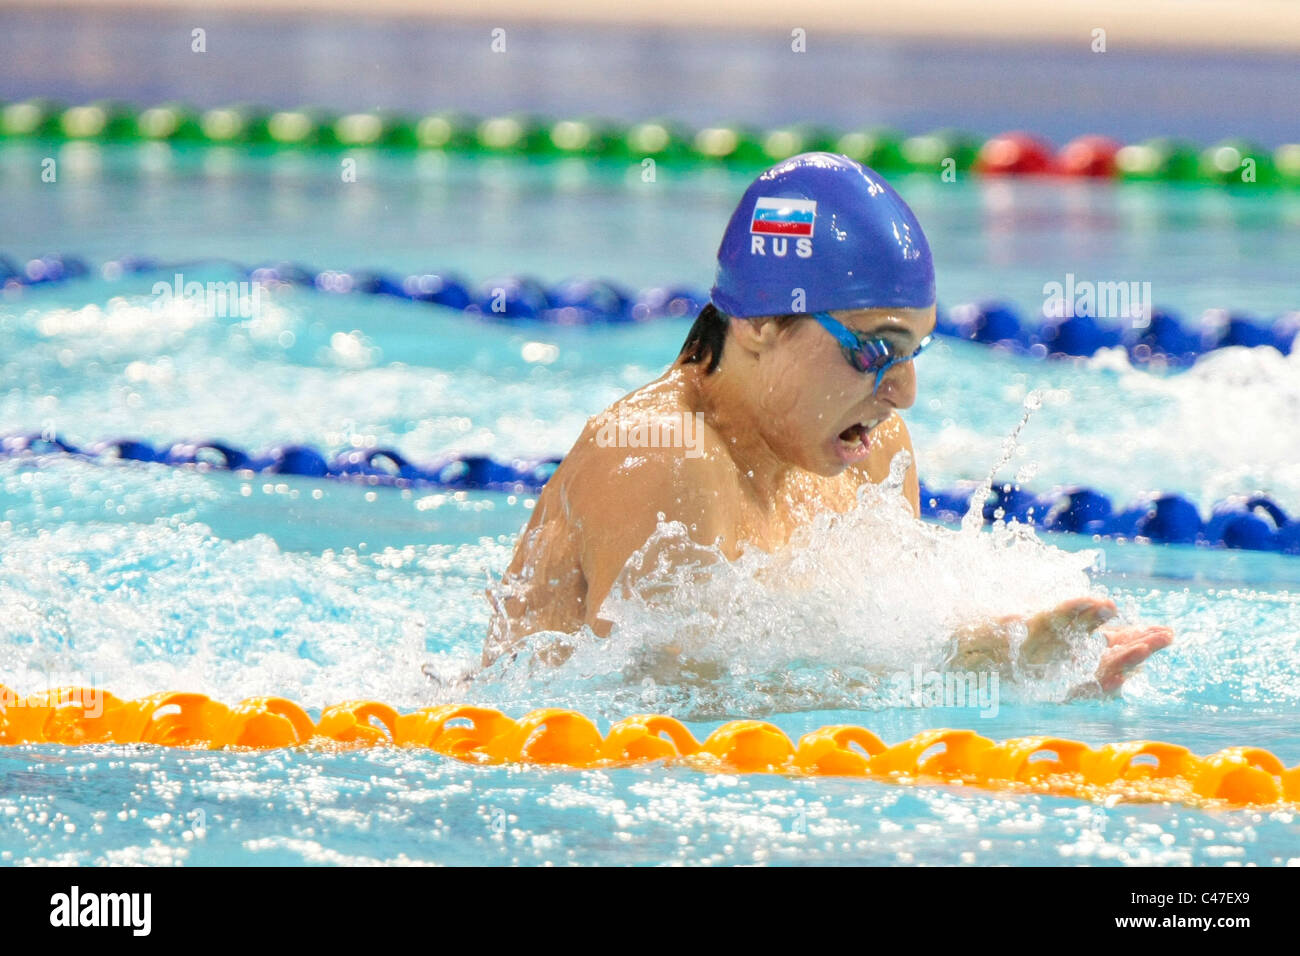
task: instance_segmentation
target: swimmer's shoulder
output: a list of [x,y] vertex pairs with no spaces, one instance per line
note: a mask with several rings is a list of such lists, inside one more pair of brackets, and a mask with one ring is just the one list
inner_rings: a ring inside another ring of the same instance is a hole
[[904,494],[919,517],[919,487],[916,457],[908,429],[902,417],[895,411],[873,432],[873,446],[866,460],[854,467],[858,474],[875,484],[879,484],[888,478],[892,461],[899,452],[907,452],[911,460],[904,483]]
[[871,450],[863,464],[875,482],[883,481],[888,475],[890,464],[899,451],[913,453],[909,431],[902,417],[895,411],[876,429],[872,436],[873,440]]
[[722,438],[701,414],[686,409],[646,408],[618,404],[590,419],[566,461],[575,464],[566,476],[572,481],[581,478],[588,480],[601,476],[617,484],[669,481],[674,486],[689,486],[724,480],[735,470]]
[[671,520],[713,512],[724,518],[730,511],[736,483],[735,468],[720,435],[690,403],[688,394],[665,377],[619,400],[588,421],[557,477],[566,484],[566,496],[583,511],[587,505],[605,511],[616,504],[630,516],[635,512],[663,513]]

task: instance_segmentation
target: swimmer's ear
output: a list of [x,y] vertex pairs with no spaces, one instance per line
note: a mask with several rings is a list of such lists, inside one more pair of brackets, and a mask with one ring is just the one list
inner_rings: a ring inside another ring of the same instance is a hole
[[748,352],[755,354],[765,351],[775,345],[781,332],[781,323],[771,318],[750,319],[730,318],[730,336],[738,347]]

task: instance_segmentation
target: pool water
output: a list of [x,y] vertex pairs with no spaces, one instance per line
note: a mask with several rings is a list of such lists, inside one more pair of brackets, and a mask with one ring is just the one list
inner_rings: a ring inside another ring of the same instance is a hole
[[[615,638],[556,671],[499,668],[460,691],[442,685],[476,660],[489,614],[483,588],[504,569],[533,500],[527,495],[376,488],[290,476],[244,477],[130,462],[0,458],[0,681],[21,691],[88,682],[128,697],[176,687],[232,701],[254,694],[282,694],[311,708],[367,696],[407,709],[461,697],[518,714],[539,705],[576,707],[602,724],[643,709],[675,714],[701,736],[730,717],[762,716],[796,736],[826,723],[863,723],[891,743],[927,727],[966,726],[992,738],[1052,733],[1093,743],[1145,737],[1205,752],[1240,743],[1269,747],[1290,767],[1300,761],[1300,559],[1280,555],[908,527],[884,505],[823,525],[782,556],[750,555],[729,573],[672,584],[695,596],[671,611],[618,601]],[[600,772],[471,766],[419,751],[212,753],[138,747],[0,748],[0,860],[16,863],[771,863],[1280,864],[1300,862],[1300,826],[1292,811],[1207,811],[846,780],[714,775],[658,766]],[[256,317],[221,317],[185,301],[160,308],[150,291],[167,271],[0,293],[0,433],[51,430],[79,445],[127,435],[155,443],[216,437],[249,450],[302,441],[327,451],[386,445],[419,462],[449,451],[532,457],[564,454],[588,416],[662,371],[681,345],[687,319],[585,329],[491,324],[426,304],[291,288],[266,291]],[[236,278],[213,257],[406,272],[452,269],[474,280],[510,273],[708,287],[715,241],[747,177],[730,171],[662,168],[653,185],[613,165],[362,156],[360,183],[340,183],[336,156],[64,146],[58,185],[16,175],[56,147],[0,147],[0,206],[11,212],[0,253],[19,259],[58,250],[99,262],[123,254],[206,259],[185,280]],[[1300,359],[1265,350],[1223,349],[1177,375],[1135,371],[1111,354],[1075,364],[1038,361],[944,340],[918,361],[919,401],[906,415],[926,482],[987,477],[1034,395],[1040,400],[997,476],[1036,488],[1081,481],[1123,501],[1158,488],[1183,492],[1204,508],[1228,494],[1266,490],[1289,513],[1300,512]],[[895,183],[928,229],[946,305],[995,294],[1033,313],[1050,280],[1151,281],[1156,302],[1192,315],[1217,306],[1274,314],[1296,306],[1294,281],[1282,264],[1300,259],[1300,196],[1143,186],[899,180]],[[882,693],[871,674],[937,665],[935,606],[1014,611],[1091,588],[1114,598],[1127,619],[1172,625],[1178,638],[1113,700],[1062,703],[1065,687],[1099,652],[1086,644],[1064,674],[1003,687],[997,707],[920,707]],[[687,633],[716,676],[677,680],[644,658],[643,650]]]

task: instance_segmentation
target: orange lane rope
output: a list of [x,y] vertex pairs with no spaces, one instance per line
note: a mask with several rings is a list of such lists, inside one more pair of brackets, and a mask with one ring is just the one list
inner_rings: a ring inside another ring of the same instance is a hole
[[1273,753],[1257,747],[1232,747],[1201,757],[1181,746],[1153,741],[1130,741],[1093,747],[1067,739],[1037,735],[996,742],[966,729],[930,729],[889,747],[868,729],[851,725],[826,726],[803,735],[796,743],[772,723],[740,719],[717,728],[701,743],[680,721],[664,715],[635,715],[615,722],[604,736],[586,715],[562,709],[537,709],[515,720],[492,708],[448,704],[403,714],[383,702],[355,700],[329,706],[316,721],[297,703],[278,697],[251,697],[231,707],[198,693],[164,692],[126,701],[96,688],[61,688],[21,698],[0,684],[0,745],[48,743],[67,745],[143,743],[172,747],[268,749],[306,745],[422,747],[463,761],[490,764],[519,763],[580,768],[616,768],[658,761],[714,772],[862,777],[897,783],[931,783],[1039,792],[1082,799],[1177,803],[1200,806],[1300,806],[1300,766],[1288,769]]

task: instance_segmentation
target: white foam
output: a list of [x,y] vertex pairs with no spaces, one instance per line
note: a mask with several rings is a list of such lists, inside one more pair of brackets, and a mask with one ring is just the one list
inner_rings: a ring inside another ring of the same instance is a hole
[[[730,563],[716,549],[693,543],[680,522],[662,522],[644,548],[632,557],[600,613],[615,624],[607,641],[588,633],[534,635],[521,659],[495,666],[486,675],[508,686],[502,693],[570,699],[577,690],[587,697],[605,688],[610,710],[652,706],[695,717],[812,708],[881,706],[890,702],[891,682],[898,674],[945,669],[958,627],[1006,615],[1028,615],[1084,595],[1102,593],[1088,578],[1097,552],[1066,553],[1038,539],[1029,527],[999,523],[990,533],[969,526],[960,532],[915,520],[900,491],[906,453],[897,458],[892,480],[860,489],[857,506],[843,515],[823,511],[785,547],[771,554],[752,548]],[[1096,668],[1101,639],[1080,636],[1076,656],[1049,679],[1027,683],[1018,693],[1057,699]],[[538,665],[534,651],[556,639],[573,646],[572,656],[558,669]],[[656,553],[657,566],[641,569],[644,555]]]
[[[1032,490],[1045,490],[1058,482],[1092,485],[1114,496],[1119,507],[1148,491],[1175,491],[1190,496],[1207,515],[1210,505],[1231,495],[1261,491],[1271,494],[1287,511],[1300,513],[1300,351],[1285,357],[1275,349],[1230,347],[1207,354],[1187,371],[1159,375],[1133,367],[1120,355],[1091,360],[1078,372],[1048,362],[1018,379],[1057,383],[1045,396],[1045,408],[1021,441],[1016,468],[1026,461],[1035,462]],[[909,418],[923,473],[933,483],[970,476],[971,462],[993,460],[1003,440],[982,421],[968,421],[965,415],[935,425]],[[1002,399],[1015,401],[1025,385],[1006,395]],[[957,403],[956,395],[945,395],[944,404]]]

